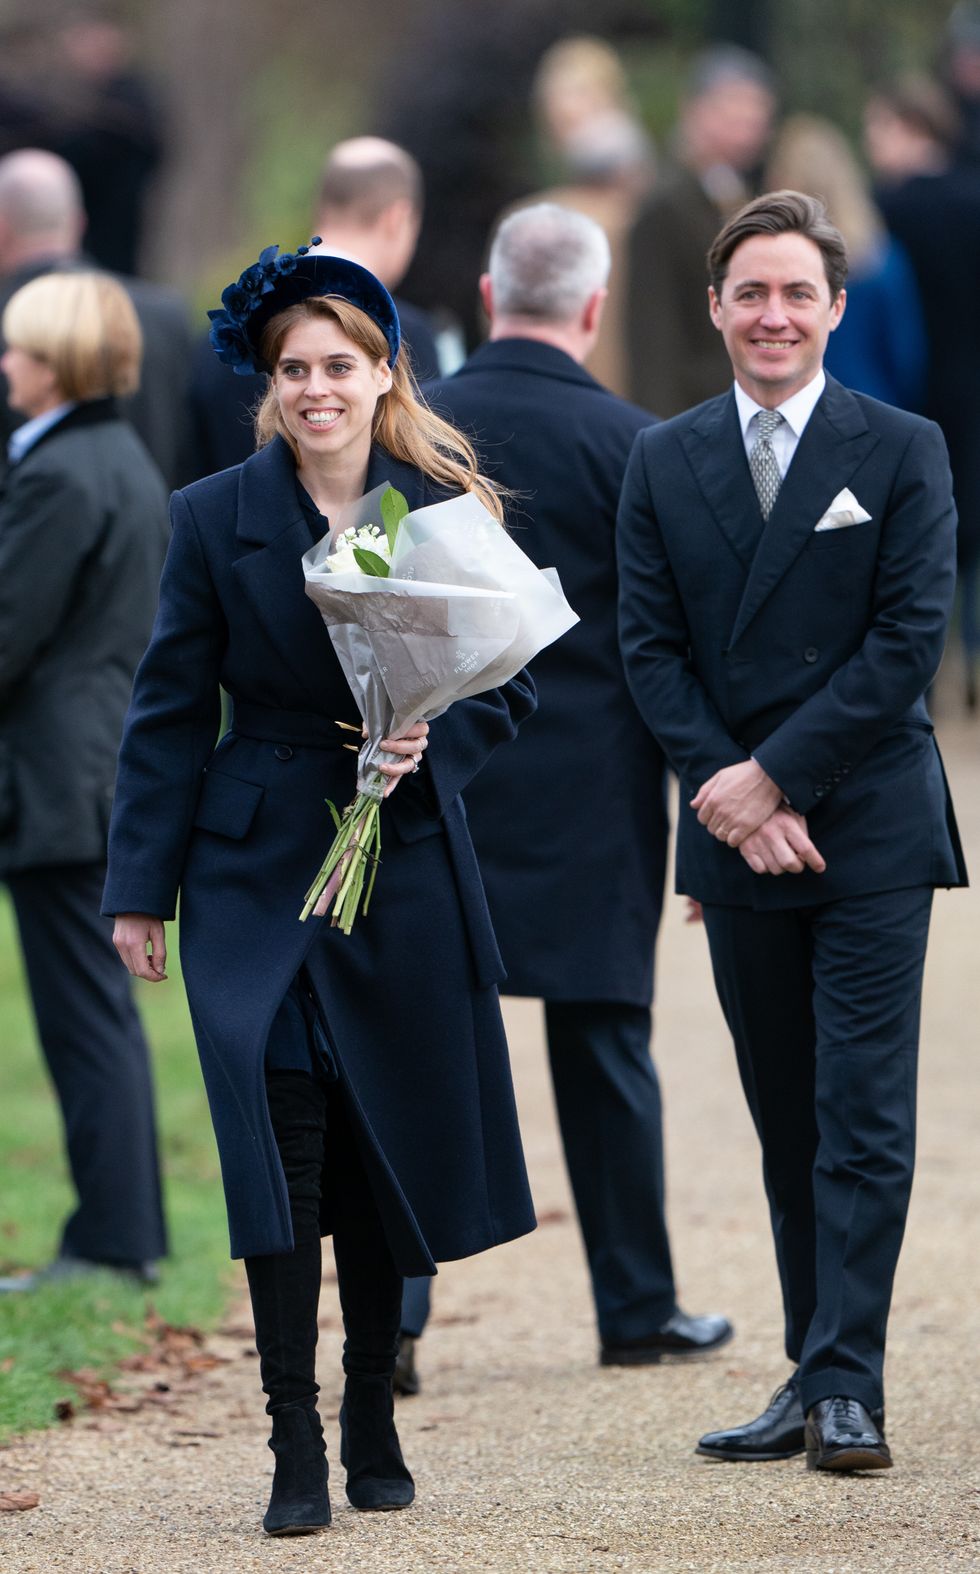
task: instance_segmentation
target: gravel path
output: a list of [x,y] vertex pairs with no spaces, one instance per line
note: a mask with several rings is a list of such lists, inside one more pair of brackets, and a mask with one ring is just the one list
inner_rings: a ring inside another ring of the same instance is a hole
[[[41,1503],[32,1511],[0,1514],[0,1569],[5,1574],[224,1574],[293,1569],[392,1574],[466,1570],[532,1574],[626,1570],[634,1574],[866,1574],[980,1569],[980,1472],[976,1442],[980,1179],[976,1157],[979,890],[937,897],[924,1020],[918,1178],[894,1302],[889,1363],[889,1431],[897,1468],[870,1478],[814,1477],[799,1460],[753,1467],[703,1462],[691,1450],[701,1430],[752,1417],[784,1375],[776,1283],[756,1150],[710,981],[703,933],[682,923],[681,903],[672,901],[659,952],[658,1056],[666,1097],[673,1238],[684,1307],[693,1311],[724,1310],[737,1321],[736,1342],[707,1361],[628,1371],[599,1369],[589,1296],[556,1137],[536,1003],[507,1003],[525,1137],[541,1226],[533,1237],[443,1271],[437,1283],[436,1315],[419,1353],[424,1392],[399,1405],[400,1434],[419,1486],[417,1504],[403,1515],[359,1515],[347,1506],[337,1468],[334,1526],[319,1537],[271,1542],[259,1530],[272,1470],[244,1308],[208,1346],[219,1364],[181,1377],[134,1412],[82,1412],[71,1424],[0,1449],[0,1491],[37,1491]],[[980,881],[980,726],[954,721],[943,730],[946,753],[975,878]],[[321,1378],[331,1457],[335,1459],[340,1335],[333,1288],[324,1291]],[[135,1374],[119,1383],[145,1389],[151,1378]]]

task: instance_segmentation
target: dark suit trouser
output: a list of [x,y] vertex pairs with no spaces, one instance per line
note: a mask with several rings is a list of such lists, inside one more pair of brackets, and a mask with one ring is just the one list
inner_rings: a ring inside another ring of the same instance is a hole
[[885,1335],[893,1281],[905,1225],[914,1164],[916,1071],[922,977],[932,896],[929,888],[912,888],[773,913],[705,904],[704,913],[718,995],[735,1043],[740,1075],[760,1141],[785,1313],[787,1356],[799,1366],[804,1409],[833,1394],[855,1398],[872,1410],[882,1405]]
[[69,1166],[79,1202],[63,1228],[61,1252],[107,1264],[141,1263],[162,1257],[166,1250],[149,1056],[127,973],[112,944],[112,921],[99,915],[106,866],[95,864],[20,871],[6,876],[14,906],[39,1038],[61,1107]]
[[[613,1002],[544,1002],[548,1050],[564,1152],[589,1266],[600,1334],[608,1342],[642,1337],[664,1324],[676,1310],[676,1296],[664,1208],[664,1172],[660,1086],[650,1053],[651,1015],[649,1008]],[[404,1331],[421,1333],[428,1310],[429,1279],[407,1281],[402,1316]]]

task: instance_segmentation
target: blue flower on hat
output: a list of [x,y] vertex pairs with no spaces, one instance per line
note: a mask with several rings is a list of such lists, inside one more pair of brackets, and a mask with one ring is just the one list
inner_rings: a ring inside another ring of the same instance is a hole
[[245,375],[254,370],[267,370],[261,358],[260,343],[265,324],[278,312],[313,295],[338,294],[368,314],[384,332],[390,351],[389,363],[393,365],[400,349],[400,331],[397,310],[384,285],[368,270],[351,260],[314,254],[310,249],[321,245],[320,237],[313,237],[309,245],[298,247],[296,253],[279,255],[278,245],[270,245],[261,252],[259,258],[222,292],[221,309],[209,311],[211,321],[210,342],[220,360]]

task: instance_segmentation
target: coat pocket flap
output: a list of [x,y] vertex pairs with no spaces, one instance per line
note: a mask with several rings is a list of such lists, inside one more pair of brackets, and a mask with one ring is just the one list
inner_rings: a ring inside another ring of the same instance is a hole
[[265,790],[264,786],[237,778],[215,770],[206,770],[193,823],[195,828],[205,830],[234,839],[241,839],[247,834]]

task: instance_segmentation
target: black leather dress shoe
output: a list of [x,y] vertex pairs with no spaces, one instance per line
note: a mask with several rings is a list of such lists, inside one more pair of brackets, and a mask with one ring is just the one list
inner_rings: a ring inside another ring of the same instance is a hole
[[662,1327],[645,1336],[632,1340],[602,1341],[599,1363],[603,1366],[625,1366],[655,1364],[665,1358],[690,1358],[708,1353],[726,1344],[733,1335],[733,1327],[727,1318],[720,1316],[690,1316],[678,1310]]
[[408,1397],[419,1394],[421,1385],[415,1363],[415,1337],[402,1332],[399,1341],[399,1347],[392,1382],[393,1391],[397,1395]]
[[842,1396],[834,1396],[816,1403],[807,1413],[805,1432],[806,1462],[809,1469],[852,1471],[891,1468],[893,1461],[884,1437],[884,1411],[869,1412],[858,1400]]
[[28,1292],[70,1280],[107,1273],[139,1286],[154,1285],[160,1280],[156,1264],[151,1262],[125,1264],[103,1263],[85,1258],[62,1255],[46,1266],[28,1274],[0,1278],[0,1294]]
[[753,1421],[728,1430],[708,1433],[700,1439],[695,1452],[706,1457],[726,1461],[767,1461],[791,1458],[802,1453],[805,1447],[805,1424],[796,1374],[774,1393],[765,1411]]

